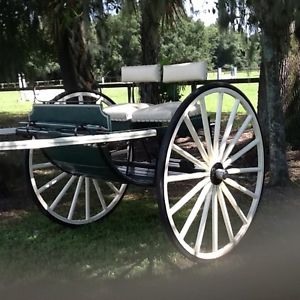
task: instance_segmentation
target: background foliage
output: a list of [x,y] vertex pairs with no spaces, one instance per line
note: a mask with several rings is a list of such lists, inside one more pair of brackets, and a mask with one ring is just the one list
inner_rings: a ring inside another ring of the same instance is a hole
[[[32,81],[61,78],[56,51],[55,43],[49,32],[46,18],[41,18],[43,8],[34,1],[10,1],[0,0],[0,45],[0,56],[6,58],[0,61],[0,82],[17,81],[17,73],[24,73],[27,79]],[[164,64],[203,60],[208,62],[209,69],[215,69],[221,67],[237,66],[239,70],[257,69],[260,62],[260,52],[258,40],[256,36],[247,37],[245,33],[238,33],[231,31],[224,33],[220,32],[216,24],[206,28],[203,23],[183,16],[174,26],[163,25],[161,32],[160,62]],[[140,23],[140,15],[138,11],[129,14],[127,10],[117,10],[114,6],[102,17],[94,11],[88,34],[88,44],[93,61],[93,69],[96,79],[100,81],[102,76],[107,80],[117,80],[120,74],[121,66],[141,64]]]

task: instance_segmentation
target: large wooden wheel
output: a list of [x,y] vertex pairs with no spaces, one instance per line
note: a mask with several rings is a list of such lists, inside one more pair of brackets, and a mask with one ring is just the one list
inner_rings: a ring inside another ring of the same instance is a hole
[[[72,172],[63,169],[56,165],[46,151],[42,150],[28,150],[25,157],[27,178],[30,189],[33,193],[35,202],[44,214],[53,220],[66,225],[81,225],[90,223],[104,218],[114,209],[123,197],[126,191],[127,184],[121,183],[111,180],[102,179],[103,177],[89,175],[84,173]],[[64,93],[56,97],[52,102],[53,105],[60,104],[65,104],[69,102],[80,103],[86,100],[91,103],[100,103],[104,107],[114,104],[111,99],[99,93],[81,92],[77,92],[72,94]],[[122,156],[127,155],[127,147],[121,151],[111,151],[111,156],[118,157],[118,152],[122,152]],[[93,145],[88,146],[93,148]]]
[[190,95],[180,106],[173,117],[163,140],[158,163],[157,176],[158,191],[161,215],[171,238],[184,254],[194,259],[211,259],[219,257],[233,249],[245,234],[249,227],[256,212],[262,192],[264,175],[264,153],[262,136],[255,111],[246,96],[237,89],[227,84],[212,84],[200,88]]
[[61,169],[51,162],[45,154],[40,150],[28,150],[26,156],[26,166],[28,177],[28,182],[34,196],[34,200],[38,207],[50,218],[61,223],[71,225],[81,225],[90,223],[102,219],[106,216],[113,210],[123,197],[126,191],[127,184],[123,184],[116,182],[103,180],[98,178],[81,175],[70,174]]

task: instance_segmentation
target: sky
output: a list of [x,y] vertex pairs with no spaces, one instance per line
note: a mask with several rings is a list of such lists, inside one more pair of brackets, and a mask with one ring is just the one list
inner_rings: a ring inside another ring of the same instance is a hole
[[[207,27],[208,26],[216,22],[217,14],[218,13],[213,14],[212,12],[212,8],[216,6],[215,5],[216,0],[192,0],[195,12],[196,12],[196,16],[193,16],[197,19],[201,19],[204,23]],[[190,6],[189,1],[186,1],[187,11],[190,11]]]

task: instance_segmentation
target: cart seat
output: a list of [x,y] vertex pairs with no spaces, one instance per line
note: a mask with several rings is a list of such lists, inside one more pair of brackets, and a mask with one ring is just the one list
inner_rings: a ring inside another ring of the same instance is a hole
[[137,111],[143,109],[149,108],[152,104],[141,103],[137,104],[133,103],[129,103],[127,104],[113,105],[105,108],[103,109],[104,113],[105,113],[110,116],[111,121],[128,121],[132,119],[132,115]]
[[169,102],[150,106],[146,108],[140,109],[134,112],[132,116],[132,122],[169,122],[173,116],[175,112],[179,106],[181,102],[179,101],[175,101],[177,102]]
[[[107,107],[102,110],[111,117],[111,121],[116,121],[147,122],[170,122],[170,121],[181,103],[179,100],[175,102],[170,102],[154,105],[144,103],[136,104],[127,104],[115,105]],[[195,105],[193,109],[190,113],[190,116],[199,115],[200,113],[200,107]]]
[[[142,82],[159,82],[161,78],[161,68],[159,64],[153,64],[155,65],[133,66],[126,66],[122,67],[121,72],[122,82],[133,82],[137,83]],[[104,113],[110,116],[111,121],[131,121],[133,113],[141,109],[147,108],[152,104],[141,103],[137,104],[133,103],[126,103],[128,104],[115,105],[107,107],[103,109]]]
[[[142,103],[138,104],[131,103],[127,104],[111,106],[103,109],[104,113],[108,114],[112,121],[150,122],[170,122],[170,121],[178,108],[181,102],[177,101],[175,102],[170,102],[154,105]],[[163,66],[163,74],[162,81],[163,83],[184,82],[207,79],[207,64],[204,62],[195,62],[193,63],[186,63]],[[161,66],[157,64],[155,65],[133,66],[126,66],[122,67],[121,72],[122,82],[128,82],[142,83],[149,82],[161,82]],[[191,116],[200,115],[200,107],[195,106],[189,114]]]
[[[169,102],[156,105],[149,106],[148,108],[140,109],[133,113],[132,118],[132,122],[170,122],[172,118],[179,106],[182,102],[178,101],[174,102]],[[199,115],[201,113],[200,108],[198,105],[193,107],[189,114],[191,116]]]

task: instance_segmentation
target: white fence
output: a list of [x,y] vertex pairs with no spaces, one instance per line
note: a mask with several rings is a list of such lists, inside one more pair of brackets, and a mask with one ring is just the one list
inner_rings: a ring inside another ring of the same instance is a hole
[[52,99],[59,94],[65,91],[63,90],[65,89],[58,88],[56,89],[44,89],[24,90],[20,90],[20,101],[31,101],[31,102],[40,100],[41,101],[48,101]]

